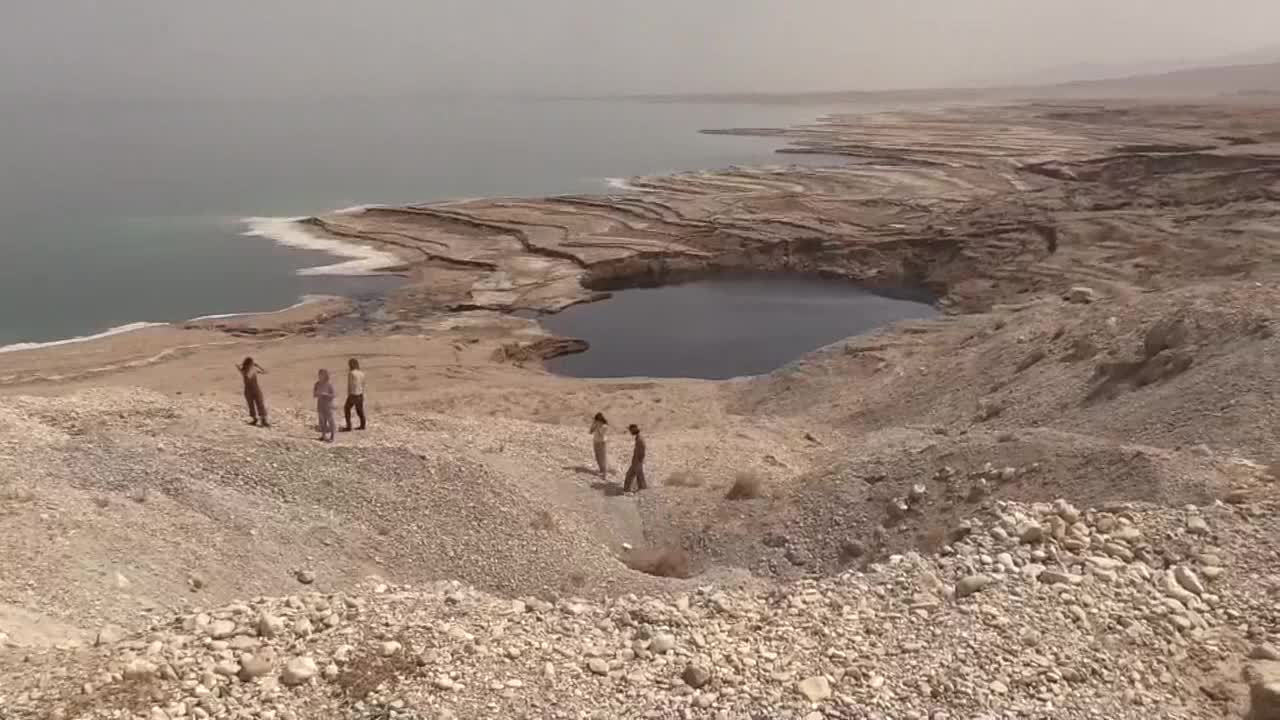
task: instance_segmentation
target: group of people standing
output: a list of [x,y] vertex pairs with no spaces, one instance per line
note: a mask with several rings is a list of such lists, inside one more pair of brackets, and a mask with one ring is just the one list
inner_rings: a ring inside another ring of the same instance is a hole
[[[644,472],[644,465],[646,453],[646,443],[638,425],[630,424],[627,429],[634,441],[631,461],[624,478],[623,493],[632,492],[633,484],[636,491],[643,490],[647,488]],[[593,448],[598,469],[601,479],[607,481],[608,470],[607,436],[609,424],[603,413],[595,413],[590,430],[593,440]]]
[[[237,367],[242,377],[244,394],[251,419],[250,425],[270,427],[262,388],[258,378],[267,372],[250,357],[246,357]],[[336,428],[334,404],[336,393],[327,370],[319,369],[317,380],[313,387],[313,396],[317,402],[318,425],[321,441],[332,442],[335,436]],[[356,358],[348,360],[347,395],[344,407],[345,426],[342,431],[352,431],[352,411],[354,410],[360,422],[358,429],[365,430],[367,426],[364,401],[365,387],[365,374]]]
[[[237,367],[243,382],[243,390],[251,420],[250,425],[270,428],[264,395],[259,378],[268,372],[250,357],[246,357]],[[318,416],[319,441],[333,442],[337,431],[334,406],[336,395],[328,370],[320,369],[313,390]],[[365,430],[367,426],[364,400],[366,384],[365,373],[355,357],[348,360],[347,394],[343,409],[345,421],[344,432],[353,430],[352,415],[353,409],[360,420],[358,430]],[[644,469],[646,442],[637,424],[630,424],[627,429],[633,440],[631,460],[625,475],[623,493],[647,489]],[[609,424],[603,413],[596,413],[590,429],[595,457],[600,477],[607,482],[609,469],[607,446]]]

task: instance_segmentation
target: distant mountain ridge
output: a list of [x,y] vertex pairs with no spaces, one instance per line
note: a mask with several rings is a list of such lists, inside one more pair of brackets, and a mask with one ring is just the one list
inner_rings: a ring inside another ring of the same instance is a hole
[[994,80],[972,83],[977,86],[998,86],[1053,85],[1158,75],[1211,68],[1280,63],[1280,44],[1243,52],[1209,58],[1146,61],[1133,63],[1101,63],[1083,62],[1028,72],[1019,72]]
[[1247,95],[1280,97],[1280,60],[1264,63],[1196,67],[1157,73],[1043,84],[1015,84],[983,87],[936,88],[892,90],[785,92],[670,94],[651,94],[621,96],[628,99],[661,102],[689,101],[751,103],[789,103],[798,102],[822,104],[906,102],[987,101],[997,100],[1128,97],[1133,98],[1197,98]]

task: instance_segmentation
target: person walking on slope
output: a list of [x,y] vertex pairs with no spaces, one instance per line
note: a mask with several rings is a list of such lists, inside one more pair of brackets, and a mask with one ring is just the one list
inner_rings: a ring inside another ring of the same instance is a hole
[[349,369],[347,379],[347,396],[344,407],[345,426],[342,431],[349,433],[352,429],[352,410],[355,409],[360,421],[359,430],[366,430],[366,419],[364,403],[365,383],[365,373],[360,368],[359,361],[352,357],[349,361]]
[[634,424],[630,424],[628,430],[634,438],[634,446],[632,459],[624,480],[623,492],[630,492],[634,479],[637,491],[646,489],[646,485],[643,467],[646,453],[646,444],[639,427]]
[[601,480],[607,480],[608,465],[607,460],[607,437],[608,423],[603,413],[595,413],[590,430],[593,440],[594,454]]
[[262,427],[270,427],[266,410],[263,392],[259,383],[259,376],[267,374],[265,370],[254,361],[252,357],[246,357],[237,368],[242,376],[243,384],[243,390],[251,418],[251,425],[257,426],[260,419]]
[[319,423],[320,441],[333,442],[336,425],[334,414],[334,407],[335,391],[333,387],[327,370],[321,368],[318,372],[318,379],[313,388],[313,395],[316,400]]

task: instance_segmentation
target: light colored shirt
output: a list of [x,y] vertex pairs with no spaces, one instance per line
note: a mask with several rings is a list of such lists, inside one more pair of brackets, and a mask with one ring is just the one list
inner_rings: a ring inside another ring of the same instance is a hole
[[607,425],[603,423],[594,423],[591,429],[594,443],[601,444],[606,442]]
[[354,396],[359,396],[364,394],[365,390],[365,375],[364,370],[354,369],[349,371],[348,376],[348,394]]

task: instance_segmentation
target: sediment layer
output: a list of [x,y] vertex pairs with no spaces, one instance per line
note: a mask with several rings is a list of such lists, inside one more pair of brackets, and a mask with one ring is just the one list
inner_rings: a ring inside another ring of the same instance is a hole
[[398,314],[411,315],[421,307],[549,311],[596,298],[603,291],[731,270],[770,271],[838,276],[872,287],[924,286],[955,312],[982,310],[1037,293],[1057,293],[1082,283],[1110,292],[1151,289],[1203,277],[1268,273],[1276,252],[1277,180],[1280,176],[1275,111],[1268,109],[1149,105],[1121,108],[1028,105],[1017,107],[832,117],[819,124],[791,129],[724,131],[768,135],[790,144],[785,151],[831,155],[834,165],[742,168],[632,179],[633,192],[600,196],[564,196],[533,200],[480,200],[370,209],[360,214],[323,216],[306,221],[312,232],[392,248],[404,258],[413,285],[393,304]]

